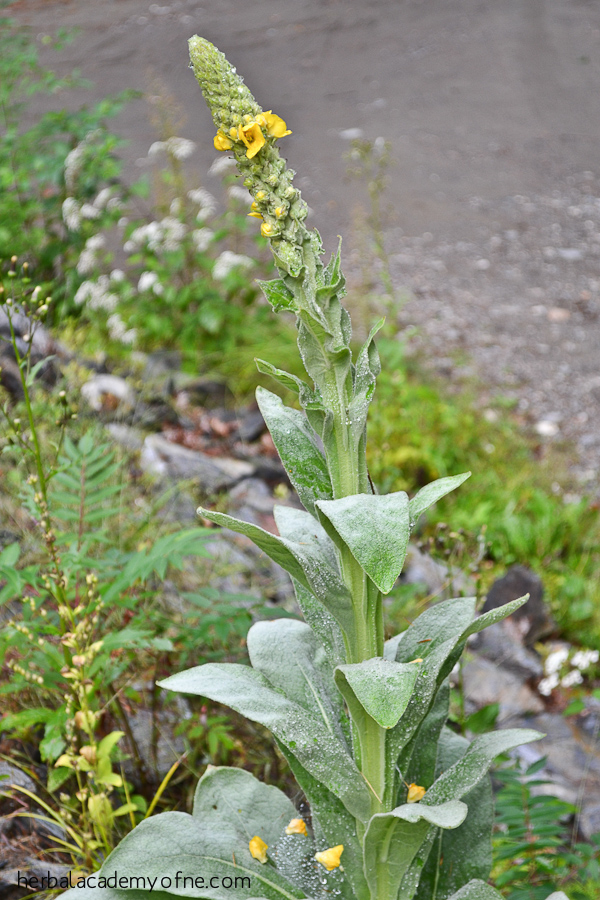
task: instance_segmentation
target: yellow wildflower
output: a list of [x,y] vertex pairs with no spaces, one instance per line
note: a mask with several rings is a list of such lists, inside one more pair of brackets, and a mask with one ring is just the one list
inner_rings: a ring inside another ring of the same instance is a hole
[[232,142],[220,129],[216,135],[214,139],[214,145],[216,149],[220,151],[224,151],[229,150],[232,146]]
[[263,117],[266,121],[267,132],[271,137],[280,138],[291,134],[292,132],[286,128],[286,122],[271,111],[268,111],[263,114]]
[[275,228],[271,222],[264,222],[261,226],[261,234],[266,237],[272,237],[275,232]]
[[275,216],[278,218],[285,216],[286,212],[286,208],[282,206],[280,206],[275,209]]
[[339,845],[332,848],[316,853],[314,857],[316,861],[320,863],[329,871],[340,866],[340,861],[341,855],[344,849],[344,845]]
[[307,836],[307,830],[306,825],[303,819],[299,818],[293,818],[288,825],[285,830],[286,835],[297,834],[302,834]]
[[255,217],[261,219],[263,218],[262,214],[260,213],[258,209],[258,205],[256,202],[252,202],[251,206],[251,210],[249,214],[248,215],[252,217]]
[[415,783],[411,783],[408,787],[407,802],[410,803],[414,803],[420,801],[426,793],[426,789],[424,787],[416,785]]
[[244,143],[247,148],[246,155],[249,159],[253,158],[259,151],[266,141],[259,124],[256,122],[245,125],[239,125],[238,130],[238,138]]
[[255,196],[255,200],[260,202],[266,199],[266,193],[264,190],[261,190],[257,191]]
[[267,852],[268,846],[260,837],[255,835],[249,842],[249,849],[253,858],[257,860],[264,865],[267,861]]

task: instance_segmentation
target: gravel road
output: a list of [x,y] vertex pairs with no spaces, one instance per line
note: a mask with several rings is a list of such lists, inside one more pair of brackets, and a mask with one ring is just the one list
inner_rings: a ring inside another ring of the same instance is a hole
[[[60,26],[80,28],[80,35],[62,56],[61,71],[77,66],[94,82],[96,97],[131,86],[142,90],[158,76],[189,113],[182,135],[198,142],[196,169],[208,187],[213,127],[187,65],[186,40],[193,33],[203,34],[227,53],[263,105],[284,117],[294,133],[284,144],[291,165],[299,171],[298,182],[329,247],[340,232],[348,236],[356,192],[346,181],[342,156],[352,135],[391,140],[396,163],[387,197],[396,217],[387,237],[396,283],[413,297],[400,313],[399,324],[418,324],[423,345],[434,352],[439,370],[451,372],[454,349],[465,351],[473,371],[492,389],[511,394],[545,442],[568,437],[575,441],[574,470],[584,488],[596,491],[600,485],[600,6],[597,0],[299,0],[96,0],[92,3],[51,0],[19,0],[8,9],[38,35]],[[148,147],[156,138],[143,101],[131,105],[118,127],[130,140],[131,172],[143,170]]]

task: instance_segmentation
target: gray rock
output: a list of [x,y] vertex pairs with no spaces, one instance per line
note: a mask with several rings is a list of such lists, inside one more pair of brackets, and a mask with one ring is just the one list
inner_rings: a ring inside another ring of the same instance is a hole
[[[147,772],[154,773],[155,778],[162,778],[174,763],[183,753],[185,749],[183,738],[174,734],[175,727],[183,720],[191,717],[191,711],[186,699],[177,695],[172,700],[173,706],[161,709],[153,715],[150,702],[129,716],[129,725],[137,747],[138,752]],[[126,773],[131,776],[135,771],[133,760],[128,760],[125,766]]]
[[98,411],[107,408],[114,409],[118,408],[122,411],[129,410],[134,407],[136,400],[134,391],[125,379],[118,376],[107,374],[98,374],[92,376],[81,388],[81,394],[93,410]]
[[507,727],[517,718],[533,713],[542,713],[545,707],[540,697],[536,694],[515,674],[499,667],[489,660],[477,656],[463,666],[463,682],[466,701],[474,705],[478,709],[489,704],[498,702],[500,707],[498,718],[498,724]]
[[35,794],[36,792],[36,785],[33,779],[29,775],[19,768],[4,761],[0,761],[0,789],[5,790],[11,787],[21,787]]
[[134,428],[123,423],[110,423],[106,425],[106,429],[110,434],[114,441],[127,450],[133,452],[141,450],[144,442],[144,436],[141,430]]
[[542,662],[535,652],[523,646],[519,622],[514,622],[511,617],[485,629],[476,636],[470,646],[483,656],[515,674],[523,679],[534,678],[540,678],[544,675]]
[[159,350],[148,354],[146,358],[143,378],[145,382],[156,380],[180,371],[182,363],[182,354],[178,351]]
[[464,574],[458,570],[449,570],[447,566],[435,560],[427,554],[423,553],[411,543],[408,548],[404,567],[399,580],[404,584],[423,584],[428,594],[435,596],[437,600],[447,599],[465,594],[470,590],[470,586]]
[[171,442],[159,434],[152,434],[145,438],[140,457],[140,465],[144,471],[154,475],[175,479],[197,479],[200,483],[203,491],[209,494],[228,489],[244,478],[251,476],[254,472],[254,466],[247,462],[233,459],[212,457]]
[[243,417],[239,425],[237,432],[239,439],[246,442],[252,442],[258,439],[262,433],[267,429],[262,415],[259,410],[249,410]]
[[523,641],[527,646],[531,646],[543,637],[552,633],[557,628],[543,599],[543,585],[539,577],[529,569],[520,565],[515,565],[510,568],[504,577],[495,581],[489,591],[482,611],[486,612],[499,607],[526,594],[530,595],[528,601],[510,617],[519,624],[522,629]]

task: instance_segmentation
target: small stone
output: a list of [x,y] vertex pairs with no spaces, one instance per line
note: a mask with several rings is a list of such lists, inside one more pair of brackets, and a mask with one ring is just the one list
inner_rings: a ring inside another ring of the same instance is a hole
[[364,130],[358,127],[341,130],[338,135],[345,140],[356,140],[362,138],[364,135]]
[[536,431],[540,436],[547,437],[553,437],[557,435],[560,429],[556,422],[549,420],[540,420],[534,426]]
[[556,627],[548,608],[543,598],[544,591],[542,580],[532,571],[523,565],[516,565],[511,567],[503,577],[495,581],[488,592],[482,611],[486,612],[500,607],[527,594],[531,595],[526,603],[513,614],[508,621],[512,620],[524,628],[523,635],[523,641],[526,646],[531,646],[543,637],[552,633]]
[[571,316],[571,312],[563,307],[553,307],[548,310],[547,315],[549,321],[555,323],[560,323],[565,322],[569,320]]
[[111,411],[118,408],[123,409],[132,409],[135,403],[135,395],[131,387],[126,380],[118,376],[107,374],[93,375],[81,388],[81,394],[94,411],[107,410]]
[[576,248],[558,248],[556,252],[559,258],[568,261],[579,261],[583,259],[583,255],[582,251]]
[[491,264],[489,260],[484,258],[481,258],[475,262],[475,268],[479,271],[486,271],[490,268]]

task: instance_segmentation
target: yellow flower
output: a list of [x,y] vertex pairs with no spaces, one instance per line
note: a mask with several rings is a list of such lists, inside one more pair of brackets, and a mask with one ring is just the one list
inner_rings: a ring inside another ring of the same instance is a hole
[[260,837],[255,835],[249,843],[249,849],[253,858],[257,860],[264,865],[267,861],[267,852],[268,846]]
[[286,835],[297,834],[302,834],[307,836],[307,830],[306,825],[303,819],[299,818],[293,818],[288,825],[285,830]]
[[329,871],[340,866],[340,861],[341,855],[344,849],[344,845],[338,845],[338,846],[316,853],[314,857],[316,861],[320,863]]
[[278,218],[285,216],[286,212],[286,208],[282,206],[280,206],[275,209],[275,216]]
[[288,135],[292,133],[290,130],[287,130],[285,121],[271,111],[268,111],[263,114],[266,124],[267,132],[271,137],[280,138]]
[[426,789],[424,787],[416,785],[415,783],[411,783],[408,787],[407,802],[410,803],[414,803],[420,801],[426,793]]
[[266,237],[270,237],[274,235],[275,229],[272,223],[268,222],[264,222],[261,226],[261,234]]
[[249,159],[253,158],[259,151],[266,141],[259,124],[256,122],[238,126],[238,138],[244,143],[247,148],[246,155]]
[[263,190],[258,190],[255,196],[255,200],[258,201],[263,201],[266,197],[267,196],[265,191]]
[[216,149],[220,151],[224,151],[228,150],[232,147],[232,143],[230,139],[219,129],[214,139],[214,145]]

